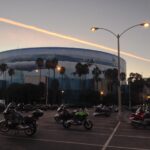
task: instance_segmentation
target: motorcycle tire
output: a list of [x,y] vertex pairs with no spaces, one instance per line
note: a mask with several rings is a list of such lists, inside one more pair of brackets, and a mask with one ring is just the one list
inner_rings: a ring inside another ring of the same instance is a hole
[[143,125],[139,123],[134,123],[136,122],[132,121],[131,124],[134,128],[139,129],[141,128],[145,128],[145,126],[143,126]]
[[29,128],[25,129],[24,131],[25,135],[30,136],[34,135],[36,133],[37,129],[34,125],[29,125]]
[[63,126],[65,129],[69,129],[71,127],[71,123],[69,123],[65,121],[63,122]]
[[84,123],[84,125],[85,129],[89,130],[92,129],[93,125],[92,121],[88,120],[87,119]]
[[8,125],[6,121],[2,121],[0,124],[0,131],[3,132],[8,132],[9,130],[9,129]]

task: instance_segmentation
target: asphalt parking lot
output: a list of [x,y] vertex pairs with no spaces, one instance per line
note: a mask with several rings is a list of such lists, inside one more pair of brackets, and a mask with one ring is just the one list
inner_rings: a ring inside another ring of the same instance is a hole
[[128,112],[123,112],[123,116],[124,118],[122,122],[118,124],[117,118],[116,120],[117,113],[112,113],[111,117],[95,117],[92,115],[93,109],[91,109],[89,118],[92,120],[94,125],[92,130],[88,131],[82,126],[73,126],[67,130],[63,128],[61,124],[56,124],[53,118],[56,111],[45,111],[44,115],[38,122],[39,126],[38,131],[33,137],[26,137],[23,133],[15,134],[14,132],[10,132],[7,134],[0,134],[0,149],[3,150],[34,150],[32,149],[39,150],[80,150],[78,149],[87,150],[106,150],[104,149],[111,150],[150,150],[150,130],[139,129],[135,129],[129,124],[128,119]]

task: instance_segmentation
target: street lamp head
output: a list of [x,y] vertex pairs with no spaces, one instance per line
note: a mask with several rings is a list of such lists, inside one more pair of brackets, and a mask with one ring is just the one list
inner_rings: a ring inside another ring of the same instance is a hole
[[56,68],[59,73],[61,69],[61,68],[62,67],[58,66]]
[[146,23],[139,24],[142,26],[146,28],[148,28],[150,25],[150,24],[146,22]]
[[90,29],[93,33],[94,32],[100,28],[96,27],[93,27]]

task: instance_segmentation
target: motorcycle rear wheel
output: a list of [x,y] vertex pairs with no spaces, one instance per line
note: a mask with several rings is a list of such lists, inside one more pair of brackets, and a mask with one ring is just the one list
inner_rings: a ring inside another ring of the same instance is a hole
[[34,135],[35,134],[37,129],[36,128],[35,126],[31,125],[30,124],[29,128],[28,128],[24,130],[25,135],[30,136]]
[[63,127],[67,129],[69,129],[71,127],[71,123],[69,123],[66,121],[63,122]]

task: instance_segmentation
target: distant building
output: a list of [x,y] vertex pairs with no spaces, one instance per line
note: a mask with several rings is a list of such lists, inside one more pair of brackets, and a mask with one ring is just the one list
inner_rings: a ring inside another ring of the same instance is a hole
[[[86,83],[85,85],[86,89],[93,89],[93,78],[92,71],[95,66],[99,67],[99,69],[103,71],[108,69],[109,68],[117,68],[117,65],[118,57],[115,55],[99,51],[88,49],[77,48],[57,47],[36,47],[34,48],[25,48],[6,51],[0,53],[0,64],[5,63],[7,64],[9,68],[11,68],[15,69],[15,74],[13,78],[13,82],[25,83],[29,83],[30,82],[36,84],[38,83],[39,74],[40,73],[35,70],[37,70],[37,66],[35,62],[36,62],[37,58],[41,58],[45,60],[56,58],[57,59],[60,66],[64,66],[66,70],[62,81],[62,77],[57,71],[56,74],[56,79],[58,79],[59,83],[60,83],[59,88],[64,90],[71,90],[78,91],[80,87],[80,77],[77,76],[79,75],[74,75],[75,69],[75,65],[79,62],[84,64],[85,63],[89,63],[93,64],[89,67],[89,74],[86,75]],[[121,58],[121,62],[120,60],[121,66],[121,72],[125,72],[126,74],[126,64],[125,60]],[[43,82],[46,81],[44,78],[48,77],[48,70],[44,68],[42,70],[42,78]],[[99,85],[100,90],[102,89],[104,92],[106,89],[104,82],[102,81]],[[51,69],[49,80],[49,85],[53,77],[53,72]],[[7,81],[8,83],[10,79],[10,78],[7,73],[6,77]],[[104,78],[104,75],[102,73],[101,78]],[[3,79],[2,77],[1,75],[1,79]]]

